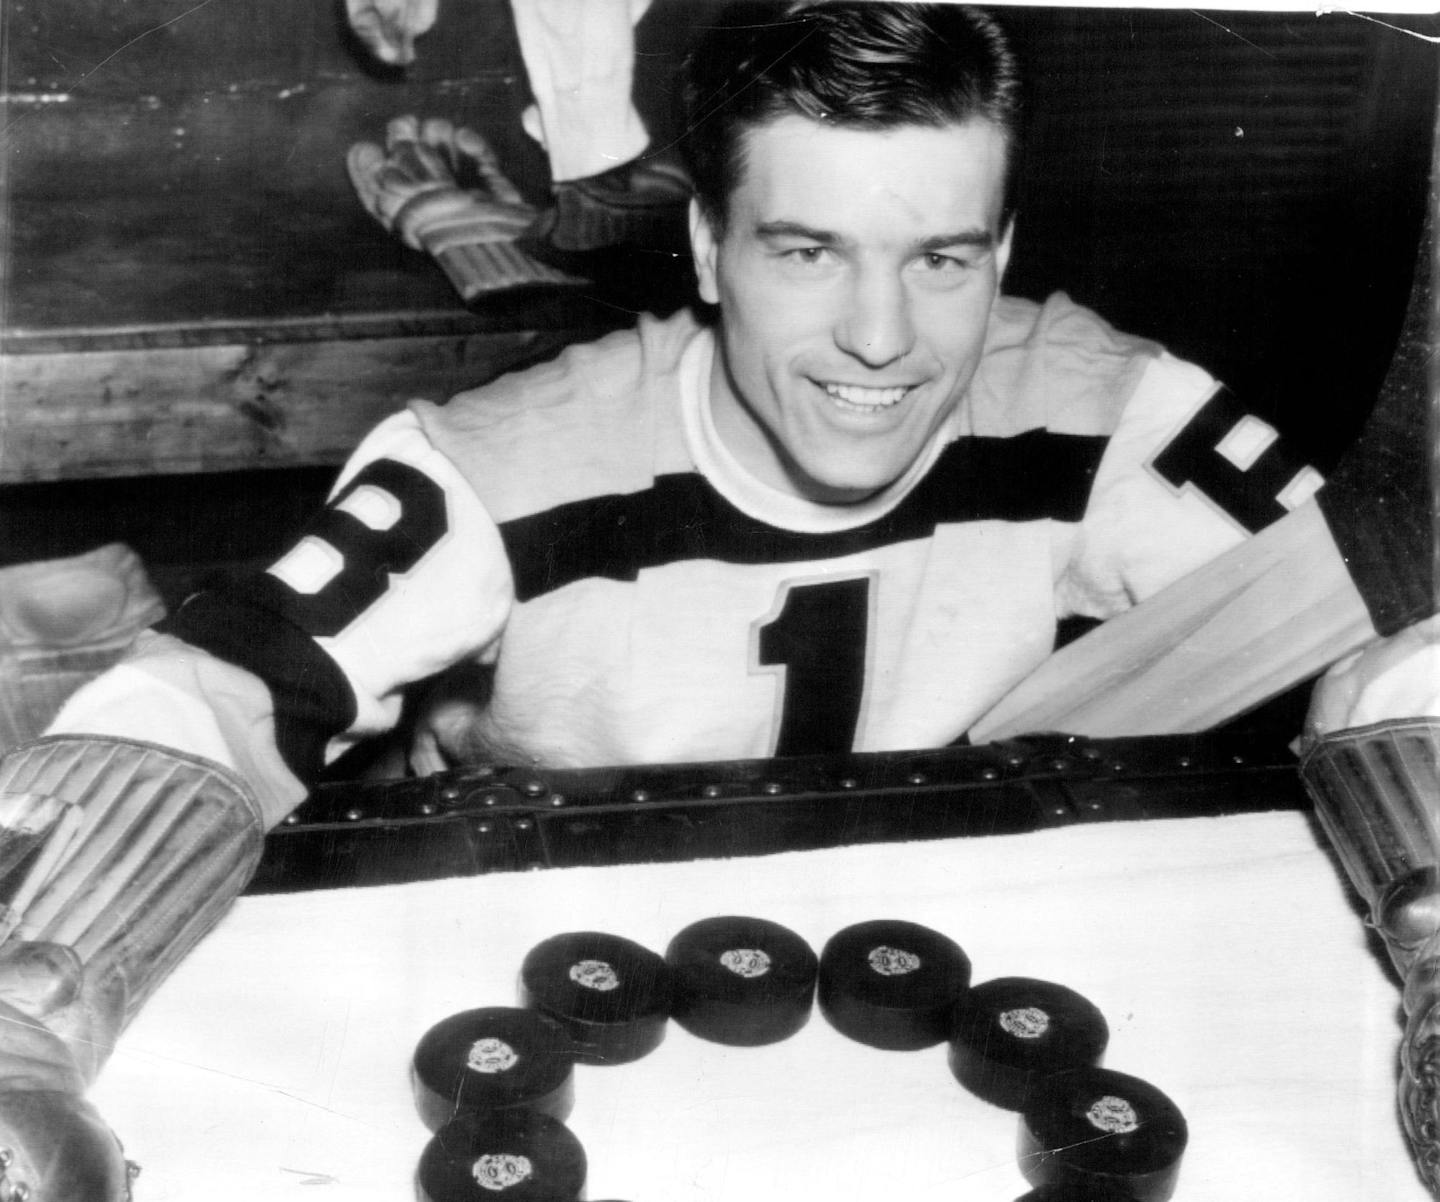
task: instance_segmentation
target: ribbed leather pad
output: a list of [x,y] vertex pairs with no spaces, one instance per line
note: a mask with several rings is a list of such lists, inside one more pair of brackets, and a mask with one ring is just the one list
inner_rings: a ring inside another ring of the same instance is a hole
[[[12,939],[52,942],[74,949],[92,983],[119,974],[125,982],[125,1021],[187,952],[215,923],[251,877],[261,853],[263,828],[256,803],[240,782],[215,764],[183,758],[156,747],[118,740],[50,737],[19,747],[0,761],[0,866],[10,868],[0,885],[4,900],[3,922]],[[19,864],[4,854],[17,825],[30,829],[18,846],[24,857]]]

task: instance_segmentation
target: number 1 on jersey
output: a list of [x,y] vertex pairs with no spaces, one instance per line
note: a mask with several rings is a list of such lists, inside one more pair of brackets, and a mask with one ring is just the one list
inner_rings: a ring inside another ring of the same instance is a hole
[[758,629],[757,656],[759,666],[784,668],[784,686],[775,756],[850,752],[853,748],[864,696],[870,602],[870,576],[855,578],[788,585],[776,616]]

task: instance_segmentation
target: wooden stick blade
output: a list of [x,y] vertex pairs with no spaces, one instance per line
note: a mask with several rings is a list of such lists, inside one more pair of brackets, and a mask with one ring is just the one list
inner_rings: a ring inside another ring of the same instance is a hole
[[1250,539],[1050,657],[971,728],[970,737],[978,742],[1043,731],[1101,737],[1195,732],[1241,714],[1325,669],[1329,665],[1377,636],[1365,604],[1352,581],[1317,505],[1311,501]]

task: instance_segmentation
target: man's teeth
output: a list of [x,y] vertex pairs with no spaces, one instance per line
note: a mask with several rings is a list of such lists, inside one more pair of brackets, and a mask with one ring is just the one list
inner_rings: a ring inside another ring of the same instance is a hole
[[870,408],[886,408],[898,403],[905,395],[909,389],[903,386],[882,388],[877,388],[835,383],[827,383],[824,388],[828,395],[849,404]]

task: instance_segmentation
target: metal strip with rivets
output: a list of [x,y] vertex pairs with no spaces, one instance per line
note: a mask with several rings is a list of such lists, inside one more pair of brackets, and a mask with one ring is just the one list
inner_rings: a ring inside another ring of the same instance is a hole
[[270,834],[251,892],[286,892],[554,867],[691,860],[856,844],[1017,833],[1089,822],[1224,814],[1309,807],[1291,752],[1270,738],[1209,734],[1102,740],[1048,736],[922,751],[585,769],[543,769],[488,765],[403,781],[326,784]]

